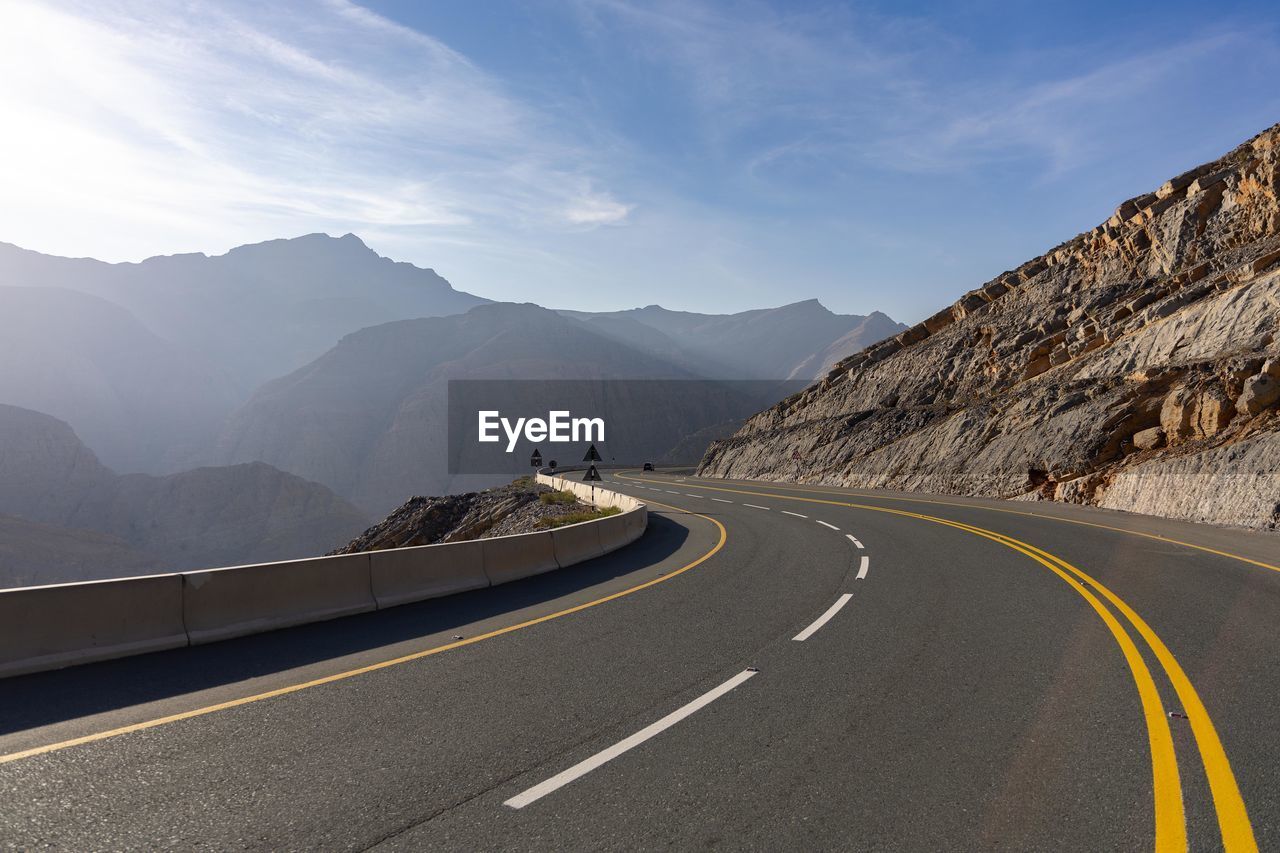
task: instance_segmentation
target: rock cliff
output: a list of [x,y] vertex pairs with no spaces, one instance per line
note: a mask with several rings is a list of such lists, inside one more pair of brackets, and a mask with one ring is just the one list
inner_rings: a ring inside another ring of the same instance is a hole
[[736,435],[710,445],[698,472],[704,476],[754,478],[1073,502],[1225,524],[1274,529],[1280,521],[1280,210],[1280,128],[1278,124],[1217,160],[1178,175],[1151,193],[1123,202],[1109,220],[969,293],[921,323],[841,361],[818,383],[750,419]]
[[414,496],[385,518],[346,545],[329,553],[339,554],[457,542],[538,531],[545,520],[580,513],[592,507],[576,500],[571,493],[559,493],[524,476],[507,485],[475,492],[440,496]]

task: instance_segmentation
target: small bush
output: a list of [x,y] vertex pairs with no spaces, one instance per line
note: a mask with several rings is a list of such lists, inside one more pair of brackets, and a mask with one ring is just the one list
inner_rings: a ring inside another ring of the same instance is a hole
[[545,504],[566,505],[576,503],[577,497],[573,492],[565,490],[566,491],[557,491],[547,492],[540,494],[539,499],[541,503]]
[[544,518],[538,521],[538,527],[553,528],[593,520],[618,514],[622,511],[616,507],[601,507],[560,516]]

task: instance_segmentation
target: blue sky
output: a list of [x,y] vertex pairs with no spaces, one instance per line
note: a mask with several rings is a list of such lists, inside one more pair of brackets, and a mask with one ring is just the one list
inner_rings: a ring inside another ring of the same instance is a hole
[[124,261],[179,251],[221,252],[236,244],[315,231],[356,232],[382,254],[434,268],[461,288],[490,297],[593,310],[657,303],[687,310],[732,311],[816,297],[833,310],[920,319],[974,286],[1107,218],[1115,204],[1237,144],[1280,118],[1280,9],[1272,3],[740,3],[579,0],[264,3],[46,2],[3,0],[0,11],[0,105],[8,129],[0,138],[0,239],[43,251]]

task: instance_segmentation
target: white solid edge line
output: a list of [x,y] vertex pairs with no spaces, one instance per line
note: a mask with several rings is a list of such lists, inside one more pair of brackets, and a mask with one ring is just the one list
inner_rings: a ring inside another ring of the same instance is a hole
[[505,801],[504,805],[516,809],[522,808],[572,782],[648,740],[709,704],[757,674],[754,670],[746,670],[634,734],[544,781]]
[[860,541],[851,534],[846,534],[846,538],[848,538],[857,548],[861,549],[864,547]]
[[840,530],[836,526],[821,520],[817,520],[818,524],[825,526],[833,530]]
[[717,502],[729,503],[733,502],[725,499],[715,498],[714,497],[710,499]]
[[755,505],[753,504],[745,503],[742,505],[749,507],[756,508],[764,510],[768,510],[770,508],[763,506]]
[[864,579],[868,573],[869,567],[869,556],[863,555],[860,562],[860,567],[857,575],[857,579]]
[[852,596],[850,593],[843,593],[831,607],[809,626],[793,638],[794,641],[805,641],[824,625],[849,601]]
[[782,513],[790,515],[801,518],[807,519],[808,517],[804,515],[797,513],[789,511],[782,511]]

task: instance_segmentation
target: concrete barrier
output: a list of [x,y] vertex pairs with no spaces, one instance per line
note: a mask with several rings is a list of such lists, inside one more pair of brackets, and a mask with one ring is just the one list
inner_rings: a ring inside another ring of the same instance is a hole
[[630,517],[642,511],[640,510],[629,510],[629,511],[601,519],[596,526],[598,531],[602,553],[608,553],[618,549],[633,541],[635,537],[631,536]]
[[624,514],[623,517],[626,521],[627,527],[628,542],[637,540],[644,534],[647,528],[647,507],[641,505],[632,511]]
[[183,573],[183,612],[190,642],[197,644],[374,610],[376,605],[371,589],[370,554],[366,553],[353,554]]
[[635,498],[605,489],[597,484],[593,491],[592,484],[560,476],[537,473],[536,482],[555,489],[569,491],[585,502],[602,507],[616,507],[625,511],[645,505]]
[[497,585],[554,570],[558,568],[551,532],[538,532],[478,540],[482,545],[484,571],[491,585]]
[[558,527],[551,532],[557,562],[562,569],[603,555],[604,551],[601,544],[600,527],[605,519],[599,519]]
[[484,570],[483,540],[470,541],[376,551],[370,552],[372,593],[379,609],[489,586],[490,582]]
[[182,615],[182,578],[178,574],[163,575],[0,590],[0,677],[10,676],[188,645]]
[[[521,579],[601,556],[639,538],[647,527],[647,509],[641,501],[595,486],[594,504],[624,510],[618,515],[539,532],[456,543],[133,578],[0,590],[0,677],[9,676],[140,653],[202,643],[354,614]],[[538,473],[537,481],[592,501],[592,485]]]

